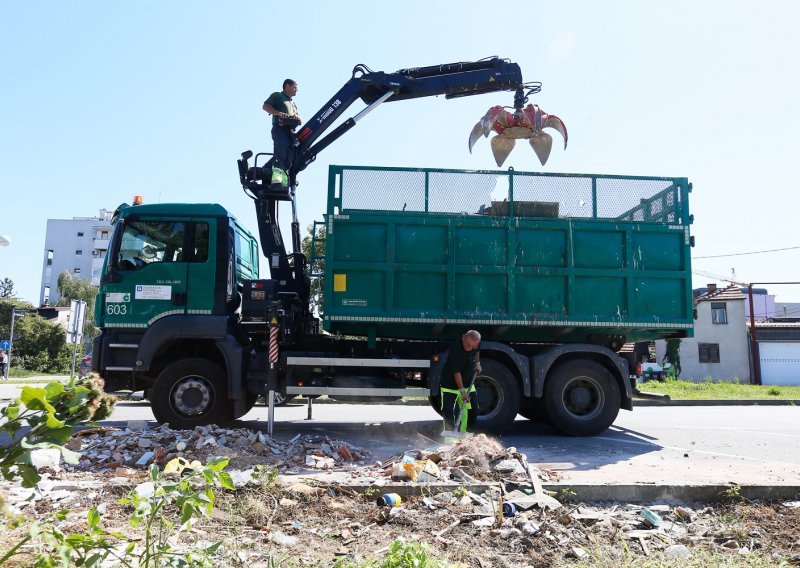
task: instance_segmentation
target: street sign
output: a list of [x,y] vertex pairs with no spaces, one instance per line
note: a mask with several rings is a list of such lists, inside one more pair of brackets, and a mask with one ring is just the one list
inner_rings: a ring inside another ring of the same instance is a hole
[[79,343],[82,341],[83,333],[83,328],[85,313],[85,309],[86,303],[82,301],[72,300],[71,303],[68,327],[66,333],[68,343]]
[[10,340],[0,340],[0,350],[8,350],[10,345]]

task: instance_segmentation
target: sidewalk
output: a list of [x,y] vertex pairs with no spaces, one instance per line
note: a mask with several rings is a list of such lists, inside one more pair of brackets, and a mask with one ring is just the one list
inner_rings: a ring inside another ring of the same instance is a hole
[[[19,397],[23,387],[28,386],[41,387],[52,381],[59,381],[64,382],[70,379],[68,374],[63,376],[49,376],[31,377],[23,379],[16,379],[12,378],[7,381],[0,379],[0,401],[7,400],[12,400]],[[16,382],[18,380],[27,382]]]

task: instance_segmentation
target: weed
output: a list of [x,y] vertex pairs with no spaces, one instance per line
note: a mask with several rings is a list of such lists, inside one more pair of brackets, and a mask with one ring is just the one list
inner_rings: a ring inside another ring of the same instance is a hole
[[381,493],[380,488],[374,487],[369,487],[362,492],[361,495],[365,501],[374,501]]
[[453,496],[457,499],[460,499],[467,495],[467,491],[466,487],[462,486],[460,486],[455,488],[452,492]]
[[558,491],[557,496],[557,500],[563,504],[568,504],[573,502],[577,499],[578,495],[575,491],[570,488],[566,487]]
[[[131,527],[143,527],[144,540],[104,529],[101,524],[102,516],[100,507],[92,506],[87,515],[88,532],[65,534],[59,526],[67,517],[69,510],[56,512],[44,521],[31,523],[29,535],[0,558],[0,564],[18,553],[22,546],[35,539],[43,540],[45,552],[38,557],[33,565],[38,567],[71,566],[101,566],[107,559],[124,566],[216,566],[222,542],[201,545],[194,533],[190,546],[178,549],[175,544],[182,533],[188,534],[193,525],[201,518],[210,518],[215,502],[214,485],[234,490],[232,479],[223,469],[227,466],[228,458],[215,458],[204,467],[197,462],[172,468],[175,475],[164,474],[154,464],[150,469],[150,481],[140,484],[118,503],[131,505],[134,510],[129,523]],[[178,461],[173,459],[165,470]]]
[[781,395],[781,391],[778,389],[773,387],[768,390],[767,393],[770,396],[779,396]]
[[745,501],[745,498],[741,495],[741,491],[740,486],[736,485],[732,485],[719,493],[719,501],[730,504],[740,503]]

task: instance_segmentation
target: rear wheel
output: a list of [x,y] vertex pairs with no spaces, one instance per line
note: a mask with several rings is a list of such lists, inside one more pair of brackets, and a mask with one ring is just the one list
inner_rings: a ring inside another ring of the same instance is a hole
[[509,428],[513,423],[519,410],[520,399],[519,388],[513,374],[501,363],[491,360],[481,360],[482,372],[475,379],[479,411],[476,425],[477,429],[495,432],[501,432]]
[[614,421],[620,409],[620,391],[617,382],[607,369],[594,361],[578,360],[565,363],[557,367],[546,383],[544,396],[546,412],[551,424],[563,433],[572,436],[591,436],[604,432]]
[[190,358],[175,362],[165,368],[159,375],[152,388],[150,397],[152,410],[157,421],[161,423],[169,423],[173,429],[189,429],[199,425],[219,424],[228,420],[231,415],[231,405],[227,395],[226,375],[220,367],[207,359],[197,358]]

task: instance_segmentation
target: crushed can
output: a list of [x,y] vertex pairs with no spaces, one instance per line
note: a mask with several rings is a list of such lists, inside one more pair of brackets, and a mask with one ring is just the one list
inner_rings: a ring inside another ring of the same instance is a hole
[[503,502],[502,508],[504,517],[514,517],[516,514],[516,507],[513,503],[509,502]]
[[403,502],[399,494],[393,493],[387,493],[378,498],[376,502],[379,507],[394,507],[398,506]]

